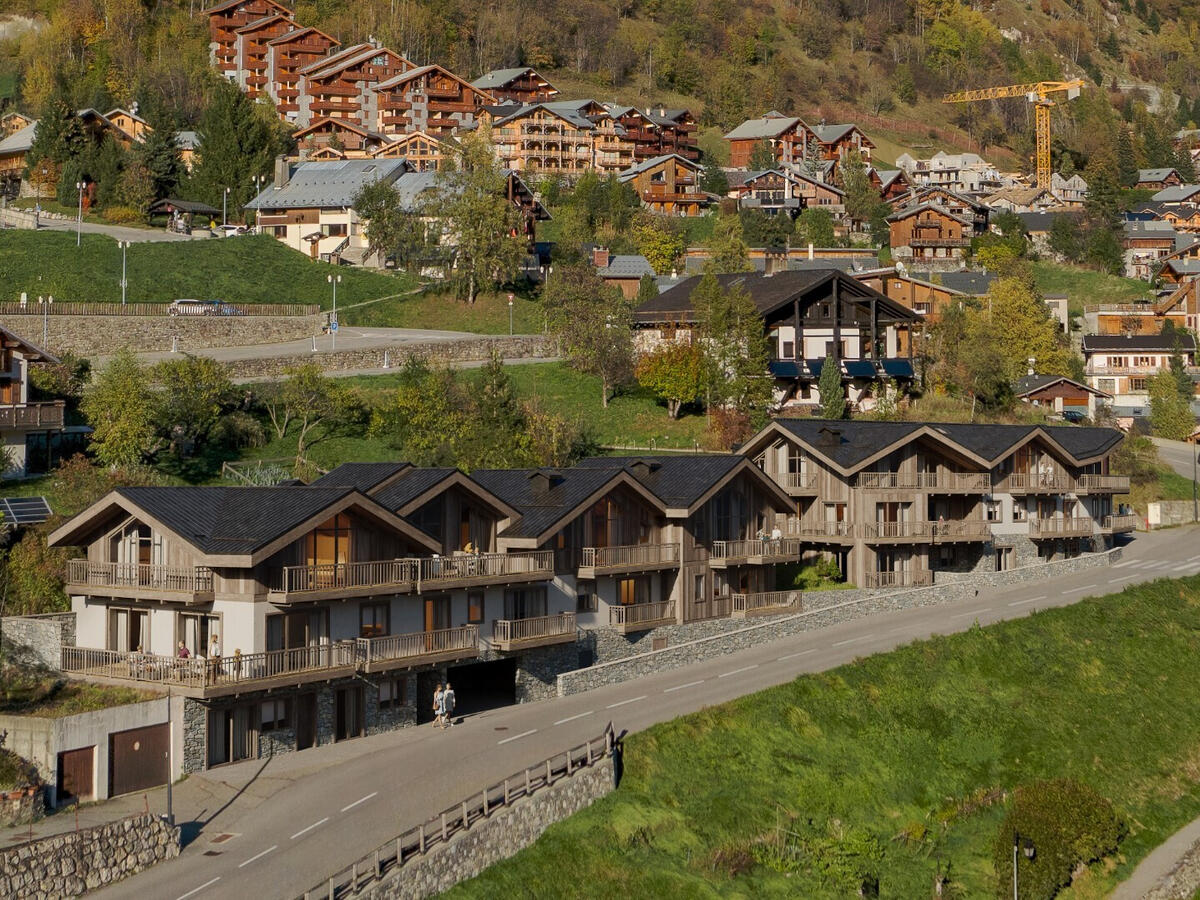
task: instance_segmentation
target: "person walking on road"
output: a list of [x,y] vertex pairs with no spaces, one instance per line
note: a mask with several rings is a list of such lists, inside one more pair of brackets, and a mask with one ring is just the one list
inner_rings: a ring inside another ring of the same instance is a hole
[[442,684],[438,683],[436,687],[433,699],[433,710],[435,713],[434,727],[439,727],[442,723],[445,714],[444,699],[444,693]]
[[447,682],[443,694],[443,728],[447,726],[454,727],[453,715],[456,699],[455,693],[449,682]]

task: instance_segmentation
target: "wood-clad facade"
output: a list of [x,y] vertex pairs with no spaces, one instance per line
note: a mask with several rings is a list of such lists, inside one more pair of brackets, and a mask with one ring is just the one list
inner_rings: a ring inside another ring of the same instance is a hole
[[475,127],[477,113],[483,106],[496,103],[495,98],[440,66],[430,65],[412,69],[375,85],[377,113],[374,125],[376,131],[387,134],[422,132],[437,138]]
[[236,79],[238,71],[237,54],[238,30],[258,20],[275,15],[281,15],[290,18],[292,14],[291,10],[274,0],[227,0],[204,11],[208,17],[210,41],[210,61],[225,78]]
[[267,92],[276,105],[276,110],[283,119],[294,122],[299,112],[300,71],[333,53],[341,45],[339,41],[314,28],[299,28],[268,41],[266,51],[266,64],[269,77]]

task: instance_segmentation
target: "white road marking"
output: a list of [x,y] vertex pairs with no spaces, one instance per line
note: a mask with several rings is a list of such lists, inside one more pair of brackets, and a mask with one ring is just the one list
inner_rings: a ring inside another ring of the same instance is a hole
[[610,709],[622,706],[631,703],[646,699],[645,695],[628,699],[613,704],[609,704],[606,708]]
[[594,710],[581,713],[554,722],[554,725],[559,725],[567,723],[593,714]]
[[1188,562],[1200,561],[1200,555],[1196,555],[1188,558]]
[[1063,596],[1090,590],[1095,589],[1098,585],[1093,584],[1067,590],[1061,592]]
[[832,643],[831,646],[836,647],[841,646],[855,642],[865,640],[873,636],[871,635],[864,635],[858,637]]
[[1134,579],[1139,577],[1136,573],[1128,575],[1113,579],[1111,579],[1111,583],[1116,583],[1120,582]]
[[536,733],[538,729],[532,729],[498,741],[498,745],[502,745]]
[[703,679],[701,680],[695,681],[665,689],[664,688],[663,693],[668,693],[678,691],[690,687],[699,685],[703,683]]
[[1184,562],[1184,563],[1177,565],[1172,568],[1172,571],[1177,572],[1186,570],[1192,568],[1194,564],[1190,562]]
[[960,618],[970,616],[978,616],[979,614],[988,612],[992,610],[991,606],[975,611],[971,611],[959,613],[949,616],[950,619]]
[[180,896],[177,900],[184,900],[189,897],[214,884],[221,879],[219,875],[209,881]]
[[361,798],[342,808],[340,811],[345,812],[377,796],[378,792],[372,792],[372,793]]
[[318,827],[328,821],[328,817],[326,817],[290,836],[293,840]]
[[811,648],[802,651],[782,656],[776,659],[776,661],[784,661],[815,652],[817,648]]
[[718,678],[722,678],[734,675],[757,668],[759,664],[753,664],[724,673],[717,676]]
[[274,845],[269,848],[252,857],[239,865],[238,867],[241,868],[246,866],[252,863],[273,851],[277,849],[277,845]]
[[1112,568],[1121,568],[1136,564],[1133,560],[1124,560],[1113,565]]
[[1039,595],[1035,597],[1011,602],[1007,605],[1011,606],[1009,607],[1022,605],[1046,599],[1046,595]]

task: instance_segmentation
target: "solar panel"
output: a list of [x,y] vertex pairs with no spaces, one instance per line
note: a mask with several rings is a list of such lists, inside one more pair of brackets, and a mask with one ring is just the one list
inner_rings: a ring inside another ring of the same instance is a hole
[[872,362],[865,360],[847,360],[844,364],[847,374],[854,378],[875,378],[877,374],[875,366]]
[[51,516],[51,509],[44,495],[35,497],[18,497],[0,498],[0,510],[3,514],[3,525],[18,526],[38,524],[46,521]]
[[896,377],[914,377],[914,373],[912,365],[908,360],[894,359],[886,359],[882,362],[884,370],[889,376]]

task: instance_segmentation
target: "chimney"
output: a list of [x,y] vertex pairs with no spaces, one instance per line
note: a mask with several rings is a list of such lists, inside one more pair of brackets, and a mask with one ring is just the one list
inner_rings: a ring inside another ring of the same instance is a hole
[[1031,376],[1035,375],[1036,371],[1036,358],[1028,358],[1027,361],[1028,364],[1027,375]]
[[840,430],[824,426],[819,431],[818,446],[825,447],[836,447],[840,445],[841,441],[841,434]]
[[546,494],[555,486],[561,482],[561,477],[555,472],[551,470],[543,470],[539,469],[530,474],[529,479],[531,487],[531,492],[534,498],[542,497]]
[[281,154],[276,157],[275,162],[275,166],[274,189],[279,190],[285,187],[290,180],[291,168],[290,164],[286,156]]
[[593,258],[592,261],[594,266],[598,268],[606,268],[609,264],[610,256],[607,248],[603,247],[594,247],[592,253]]

